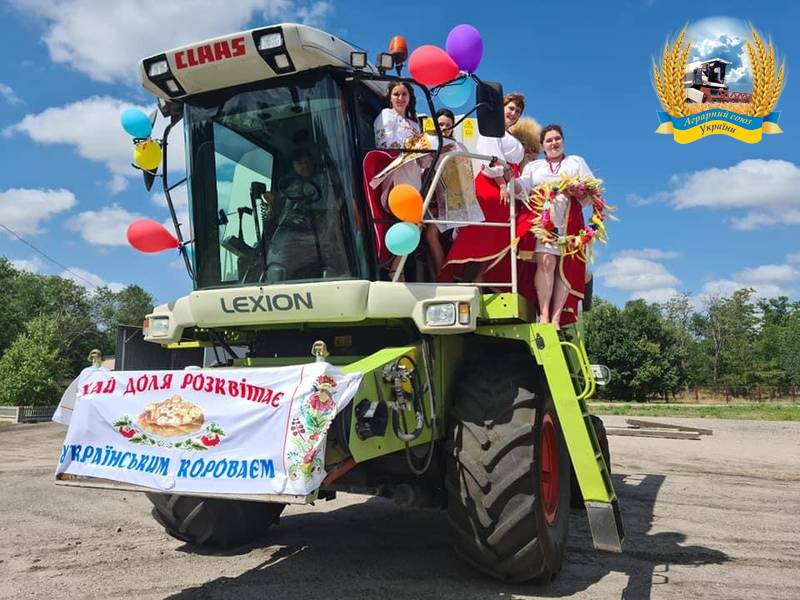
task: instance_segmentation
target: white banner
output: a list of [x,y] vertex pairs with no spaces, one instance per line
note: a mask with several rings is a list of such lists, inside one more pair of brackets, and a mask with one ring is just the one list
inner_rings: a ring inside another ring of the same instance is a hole
[[325,476],[324,457],[326,434],[335,415],[350,402],[360,384],[361,375],[346,375],[326,362],[278,368],[216,369],[173,371],[121,371],[86,370],[78,377],[76,398],[56,473],[96,477],[139,485],[169,493],[184,492],[305,495],[319,488]]

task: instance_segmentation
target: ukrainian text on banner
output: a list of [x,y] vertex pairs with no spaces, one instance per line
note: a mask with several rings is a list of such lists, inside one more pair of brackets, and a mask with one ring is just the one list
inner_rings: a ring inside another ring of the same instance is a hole
[[676,143],[687,144],[709,135],[726,135],[747,143],[757,143],[761,140],[762,134],[777,134],[783,132],[777,124],[780,114],[779,110],[764,117],[757,117],[738,113],[725,109],[713,108],[696,114],[680,117],[674,117],[665,112],[659,111],[658,114],[661,125],[657,128],[656,133],[667,134],[672,134]]
[[326,433],[335,415],[349,403],[360,384],[361,375],[345,375],[326,362],[298,366],[255,369],[216,369],[173,371],[114,371],[86,370],[78,379],[75,406],[55,473],[95,477],[138,485],[170,493],[186,492],[305,495],[317,489],[325,477],[324,460]]

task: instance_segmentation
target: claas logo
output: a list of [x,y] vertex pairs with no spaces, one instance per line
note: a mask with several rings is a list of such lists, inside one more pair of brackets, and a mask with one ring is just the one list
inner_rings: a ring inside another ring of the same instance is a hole
[[187,49],[176,52],[174,56],[175,62],[177,69],[182,69],[244,55],[246,52],[245,37],[238,37],[230,40],[224,40]]

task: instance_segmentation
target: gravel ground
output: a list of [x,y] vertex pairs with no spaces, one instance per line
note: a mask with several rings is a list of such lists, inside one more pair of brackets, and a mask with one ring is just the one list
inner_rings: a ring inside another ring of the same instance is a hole
[[[485,578],[460,562],[451,550],[445,515],[431,511],[404,511],[385,500],[346,495],[313,507],[289,507],[267,540],[226,554],[198,554],[165,534],[149,516],[149,502],[140,494],[54,486],[53,473],[65,429],[55,424],[21,425],[0,430],[0,598],[117,598],[162,599],[226,598],[249,599],[370,598],[458,600],[488,599],[515,600],[539,597],[665,599],[800,598],[800,423],[677,419],[660,418],[655,420],[712,428],[715,434],[699,441],[610,437],[615,486],[620,498],[627,534],[624,555],[593,552],[584,512],[572,511],[565,569],[550,586],[507,585]],[[624,425],[624,417],[604,417],[606,425]]]

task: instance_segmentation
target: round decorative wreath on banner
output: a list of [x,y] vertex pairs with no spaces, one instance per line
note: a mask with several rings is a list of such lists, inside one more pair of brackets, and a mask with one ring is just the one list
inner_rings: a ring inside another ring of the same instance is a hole
[[[592,177],[572,177],[564,175],[560,182],[543,184],[533,189],[526,203],[528,207],[534,214],[530,230],[540,242],[560,245],[565,256],[575,255],[586,262],[591,256],[590,252],[592,243],[596,241],[607,243],[608,235],[604,223],[608,219],[617,220],[611,213],[616,208],[606,203],[602,195],[603,191],[602,180]],[[585,204],[591,204],[592,214],[588,221],[588,225],[574,234],[559,231],[552,217],[554,203],[559,195],[565,196],[571,200]]]

